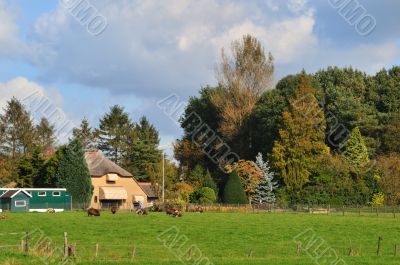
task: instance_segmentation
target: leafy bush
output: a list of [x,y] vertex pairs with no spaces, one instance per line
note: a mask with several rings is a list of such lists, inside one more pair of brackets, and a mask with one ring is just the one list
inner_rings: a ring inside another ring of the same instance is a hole
[[190,202],[193,203],[209,204],[215,202],[216,200],[216,196],[215,192],[212,188],[206,187],[195,190],[190,196]]

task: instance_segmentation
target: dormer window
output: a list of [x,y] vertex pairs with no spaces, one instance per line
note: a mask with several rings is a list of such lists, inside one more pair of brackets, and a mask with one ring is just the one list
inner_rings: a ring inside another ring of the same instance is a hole
[[106,178],[107,182],[116,182],[118,179],[118,175],[113,173],[110,173],[106,175]]

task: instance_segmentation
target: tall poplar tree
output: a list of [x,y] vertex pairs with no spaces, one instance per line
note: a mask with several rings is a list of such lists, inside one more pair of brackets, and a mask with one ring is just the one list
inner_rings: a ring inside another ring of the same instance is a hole
[[329,149],[325,144],[325,132],[326,126],[324,114],[315,97],[310,78],[304,74],[295,93],[294,98],[290,100],[290,112],[286,111],[282,113],[283,127],[279,131],[279,140],[275,140],[272,156],[276,171],[283,181],[289,190],[300,191],[304,185],[308,182],[312,170],[316,165],[322,156],[329,153]]

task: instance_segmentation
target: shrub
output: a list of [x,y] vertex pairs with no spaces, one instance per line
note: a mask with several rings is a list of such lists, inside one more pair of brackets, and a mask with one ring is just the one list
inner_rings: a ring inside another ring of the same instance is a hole
[[216,196],[215,192],[212,188],[206,187],[202,188],[200,188],[194,191],[190,196],[190,201],[191,203],[195,203],[210,204],[215,202],[216,200]]
[[246,204],[248,203],[246,194],[242,186],[241,181],[236,171],[233,171],[229,177],[229,178],[225,186],[223,194],[223,202],[231,204]]

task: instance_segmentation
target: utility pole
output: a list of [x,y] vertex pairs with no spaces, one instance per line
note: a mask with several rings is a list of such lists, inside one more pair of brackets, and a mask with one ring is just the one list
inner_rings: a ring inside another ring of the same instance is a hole
[[165,201],[165,167],[164,154],[164,150],[162,150],[162,203],[166,202]]

